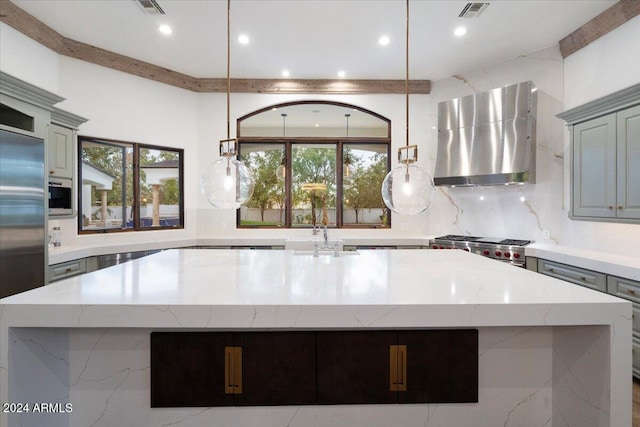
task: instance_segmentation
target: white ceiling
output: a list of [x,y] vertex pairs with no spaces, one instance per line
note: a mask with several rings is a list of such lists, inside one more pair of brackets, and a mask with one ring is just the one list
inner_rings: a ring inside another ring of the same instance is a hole
[[[283,68],[291,71],[291,78],[312,79],[337,78],[337,70],[344,70],[348,79],[405,79],[405,1],[399,0],[231,0],[231,74],[233,78],[261,78],[280,79]],[[559,40],[614,4],[616,0],[550,0],[501,0],[493,1],[479,18],[465,19],[457,17],[467,2],[454,0],[410,0],[410,78],[437,80],[556,45]],[[17,5],[66,37],[197,77],[226,77],[226,0],[157,0],[167,15],[146,15],[134,0],[11,0]],[[157,28],[162,22],[173,26],[173,34],[167,37],[160,34]],[[468,26],[468,33],[462,38],[456,38],[452,32],[459,25]],[[236,40],[239,33],[246,33],[251,39],[250,45],[240,45]],[[377,43],[383,33],[391,37],[391,43],[384,48]]]

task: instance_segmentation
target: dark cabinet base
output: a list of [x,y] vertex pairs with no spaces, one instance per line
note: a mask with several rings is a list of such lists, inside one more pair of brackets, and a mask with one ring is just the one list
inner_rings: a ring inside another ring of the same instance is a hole
[[267,406],[280,405],[338,404],[437,403],[478,402],[478,331],[474,329],[452,330],[255,332],[155,332],[151,334],[151,407]]

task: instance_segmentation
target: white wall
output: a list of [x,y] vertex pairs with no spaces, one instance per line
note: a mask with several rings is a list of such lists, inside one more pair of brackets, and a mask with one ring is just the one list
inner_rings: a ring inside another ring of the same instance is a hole
[[522,56],[506,62],[461,74],[455,77],[434,82],[431,97],[431,109],[429,137],[431,150],[430,155],[432,160],[436,158],[437,124],[437,103],[443,101],[512,84],[532,80],[538,89],[537,137],[537,183],[522,186],[461,188],[438,187],[425,232],[429,234],[459,234],[541,240],[544,230],[558,230],[562,214],[563,122],[553,116],[563,110],[562,102],[563,92],[562,82],[563,60],[556,46],[541,51]]
[[[438,102],[531,79],[539,89],[537,152],[537,183],[520,187],[437,188],[431,210],[414,217],[394,216],[393,230],[335,230],[335,234],[342,236],[421,236],[451,233],[543,240],[543,230],[550,230],[551,238],[548,242],[618,252],[627,244],[640,240],[640,225],[612,224],[569,220],[569,135],[562,120],[555,117],[557,113],[636,83],[640,80],[640,16],[563,60],[556,46],[433,83],[432,95],[411,95],[410,124],[411,142],[420,145],[420,164],[433,174],[436,156],[437,133],[435,129]],[[208,164],[216,159],[218,142],[226,133],[225,94],[197,94],[55,54],[0,22],[0,66],[2,70],[68,98],[59,107],[89,118],[89,122],[81,126],[80,134],[185,148],[185,185],[186,229],[182,231],[161,231],[139,234],[136,238],[140,242],[200,237],[277,237],[306,232],[301,230],[235,230],[235,211],[220,211],[209,206],[199,189],[199,178]],[[362,106],[392,120],[393,152],[404,143],[404,95],[307,95],[231,94],[232,137],[235,133],[235,121],[238,117],[272,104],[305,99],[332,100]],[[91,245],[130,239],[126,234],[76,237],[75,220],[61,220],[50,225],[62,225],[63,244],[77,243]]]
[[[633,85],[640,83],[640,15],[565,59],[564,73],[565,89],[565,109],[569,109]],[[589,249],[610,251],[626,254],[632,248],[636,248],[640,238],[640,224],[620,224],[599,222],[575,221],[565,219],[557,236],[561,242]],[[569,153],[567,149],[565,157],[565,182],[569,182]],[[569,132],[565,131],[565,146],[569,147]],[[568,205],[569,201],[568,196],[564,201]]]

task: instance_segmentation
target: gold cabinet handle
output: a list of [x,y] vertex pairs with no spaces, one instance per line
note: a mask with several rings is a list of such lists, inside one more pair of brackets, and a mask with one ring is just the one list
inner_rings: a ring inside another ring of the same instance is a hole
[[628,293],[632,295],[635,295],[636,293],[636,291],[632,289],[628,289]]
[[235,347],[227,346],[225,349],[225,394],[242,394],[242,347]]
[[407,345],[390,345],[390,391],[407,391]]

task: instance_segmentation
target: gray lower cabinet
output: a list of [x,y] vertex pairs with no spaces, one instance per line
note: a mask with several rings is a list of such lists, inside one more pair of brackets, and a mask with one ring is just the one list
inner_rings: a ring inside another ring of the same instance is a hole
[[608,276],[607,281],[608,293],[630,301],[633,303],[632,325],[633,331],[633,376],[640,378],[640,282],[616,276]]
[[86,259],[75,260],[56,264],[49,266],[49,283],[66,278],[75,276],[86,272]]
[[533,257],[527,257],[527,269],[534,270],[533,266],[537,266],[537,272],[566,281],[601,291],[627,300],[633,303],[632,325],[633,331],[633,375],[640,379],[640,282],[629,279],[589,270],[544,259]]
[[49,267],[48,283],[50,283],[63,279],[75,276],[97,270],[97,257],[89,257],[87,258],[79,259],[51,265]]
[[538,272],[550,276],[573,283],[603,292],[607,292],[607,280],[605,274],[572,266],[543,259],[538,259]]

